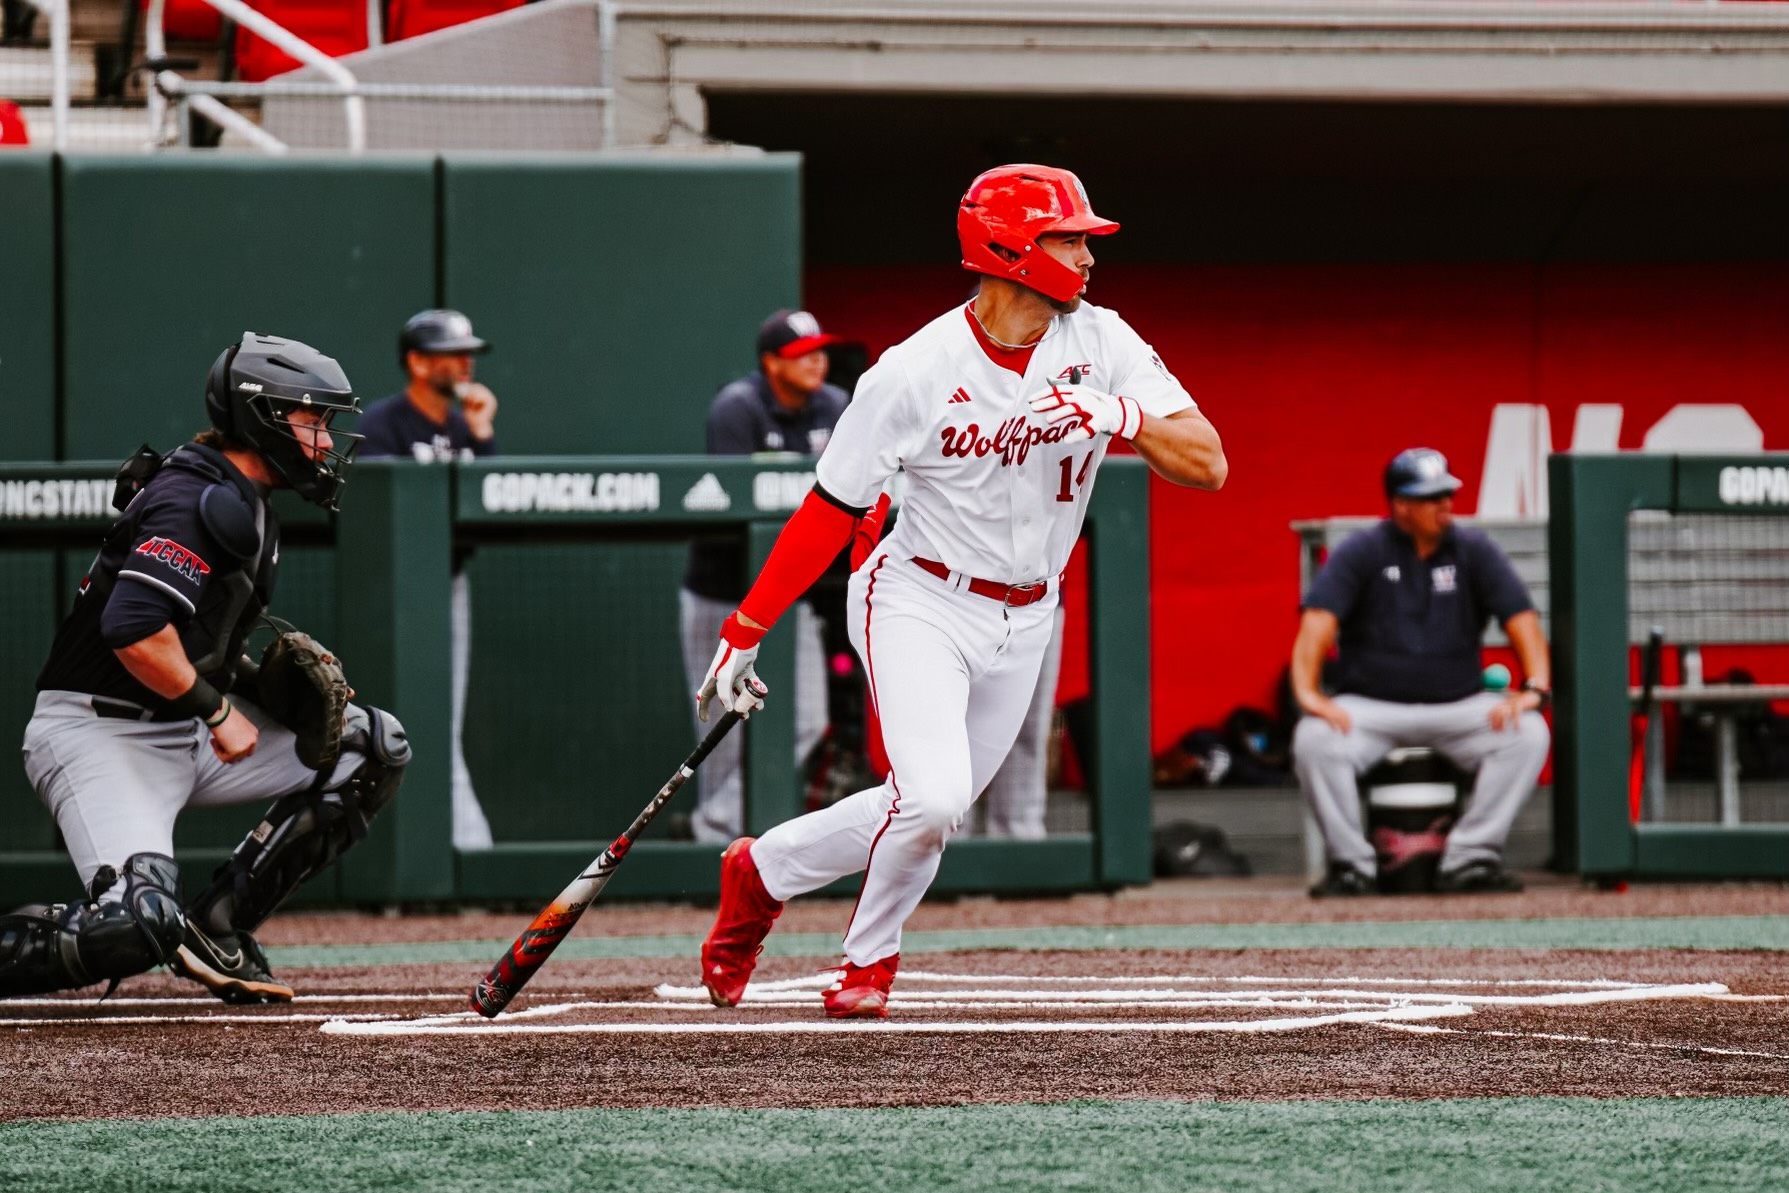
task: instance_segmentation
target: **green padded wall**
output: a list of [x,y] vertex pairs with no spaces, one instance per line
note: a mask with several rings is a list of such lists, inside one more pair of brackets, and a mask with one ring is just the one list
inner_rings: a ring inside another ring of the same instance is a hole
[[[695,742],[679,645],[678,592],[687,553],[681,543],[612,542],[582,545],[482,545],[469,563],[473,608],[472,654],[464,747],[476,790],[497,841],[546,841],[611,837],[628,823]],[[681,800],[678,812],[694,806]]]
[[54,458],[55,375],[53,158],[47,154],[10,150],[0,154],[0,207],[5,229],[0,235],[0,407],[6,411],[6,434],[0,437],[0,460],[48,460]]
[[[32,713],[36,696],[35,678],[48,653],[58,617],[74,594],[73,581],[64,592],[58,589],[57,551],[46,549],[7,550],[0,572],[0,675],[0,735],[13,746],[0,761],[0,852],[53,847],[56,836],[53,822],[26,779],[16,746]],[[69,570],[78,577],[87,557],[71,562]]]
[[170,447],[203,425],[202,384],[213,358],[247,329],[292,336],[338,358],[364,397],[375,397],[398,387],[395,335],[408,315],[433,303],[435,279],[435,161],[427,157],[370,160],[197,156],[117,157],[81,155],[63,161],[66,454],[72,459],[120,459],[142,441]]
[[479,374],[499,396],[499,438],[507,453],[603,453],[701,452],[706,406],[716,388],[752,367],[755,329],[773,309],[798,302],[800,257],[799,156],[779,154],[747,159],[566,158],[517,161],[513,158],[448,156],[443,159],[443,300],[468,314],[495,350],[479,363]]

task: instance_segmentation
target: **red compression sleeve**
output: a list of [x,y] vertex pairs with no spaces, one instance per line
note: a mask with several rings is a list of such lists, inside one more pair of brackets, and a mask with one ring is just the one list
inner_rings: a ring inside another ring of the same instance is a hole
[[[785,525],[738,612],[767,628],[817,580],[852,538],[864,516],[845,510],[820,494],[813,489]],[[732,616],[723,623],[722,636],[739,647],[754,645],[763,633],[742,625]]]

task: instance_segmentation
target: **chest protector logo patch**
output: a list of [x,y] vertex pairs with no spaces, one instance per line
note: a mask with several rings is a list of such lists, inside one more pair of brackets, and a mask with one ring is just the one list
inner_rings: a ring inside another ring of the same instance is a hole
[[1033,446],[1058,443],[1071,430],[1080,426],[1080,420],[1071,418],[1045,428],[1029,425],[1024,417],[1016,416],[1000,422],[991,436],[983,436],[979,423],[971,423],[961,430],[947,426],[941,430],[942,452],[945,458],[998,455],[1002,466],[1023,464]]
[[170,539],[158,536],[150,539],[135,549],[136,553],[160,562],[196,583],[211,570],[204,560],[191,551]]
[[1444,565],[1432,569],[1433,590],[1437,593],[1453,593],[1456,588],[1456,574],[1454,565]]

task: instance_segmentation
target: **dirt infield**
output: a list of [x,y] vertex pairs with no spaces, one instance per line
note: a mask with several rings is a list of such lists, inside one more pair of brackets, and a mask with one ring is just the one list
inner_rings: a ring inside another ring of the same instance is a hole
[[[132,979],[105,1005],[84,997],[0,1002],[0,1029],[8,1032],[0,1119],[568,1107],[820,1107],[1054,1101],[1080,1097],[1336,1098],[1562,1094],[1633,1095],[1789,1094],[1789,955],[1776,951],[1401,948],[940,950],[905,956],[889,1025],[827,1023],[819,1013],[817,970],[833,958],[767,956],[743,1007],[718,1011],[700,998],[690,958],[554,959],[506,1015],[491,1023],[463,1013],[465,993],[484,966],[442,963],[280,969],[301,993],[290,1006],[229,1008],[166,973]],[[1215,887],[1179,884],[1119,895],[1040,901],[971,900],[922,906],[912,929],[1054,925],[1783,914],[1789,902],[1782,887],[1652,888],[1614,897],[1561,884],[1512,898],[1308,901],[1290,888],[1258,883]],[[264,935],[269,946],[490,939],[492,959],[527,917],[467,914],[427,917],[296,915],[275,919]],[[710,914],[701,908],[614,906],[579,929],[621,938],[701,933]],[[794,906],[778,931],[838,929],[848,904]]]

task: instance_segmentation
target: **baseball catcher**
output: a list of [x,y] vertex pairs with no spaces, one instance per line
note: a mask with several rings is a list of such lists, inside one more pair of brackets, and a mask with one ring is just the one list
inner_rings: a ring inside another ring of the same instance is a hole
[[[306,634],[282,632],[255,668],[242,646],[274,596],[280,530],[268,494],[281,486],[324,508],[335,510],[359,436],[332,427],[334,417],[359,411],[350,383],[335,360],[297,341],[249,333],[216,358],[204,387],[210,428],[165,456],[143,448],[121,467],[113,503],[120,511],[55,637],[23,743],[27,775],[61,829],[84,889],[76,901],[32,904],[0,918],[0,997],[111,983],[164,963],[230,1002],[289,1001],[294,991],[274,977],[253,933],[293,890],[364,836],[369,820],[395,795],[411,753],[401,724],[386,711],[347,703],[351,693],[335,658]],[[196,896],[183,901],[173,850],[174,821],[185,806],[273,801],[235,852]]]

